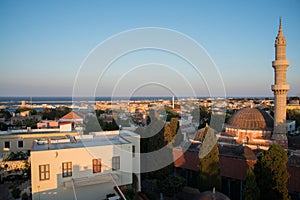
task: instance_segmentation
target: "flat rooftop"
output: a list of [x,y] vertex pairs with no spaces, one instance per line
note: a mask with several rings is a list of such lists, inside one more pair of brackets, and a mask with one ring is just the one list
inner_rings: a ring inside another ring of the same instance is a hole
[[80,148],[98,146],[118,145],[125,144],[130,144],[131,142],[118,135],[100,135],[102,136],[96,135],[98,136],[90,135],[82,135],[78,136],[75,136],[75,140],[72,136],[70,138],[62,139],[54,140],[56,139],[46,140],[38,140],[34,141],[33,147],[32,151],[37,151],[54,150],[61,149]]
[[8,135],[12,135],[29,134],[45,134],[62,133],[66,133],[66,134],[70,133],[74,133],[78,132],[77,130],[65,131],[60,131],[60,129],[58,128],[54,128],[50,129],[33,129],[29,130],[29,131],[25,129],[13,130],[4,131],[0,131],[0,137],[1,135],[5,136]]

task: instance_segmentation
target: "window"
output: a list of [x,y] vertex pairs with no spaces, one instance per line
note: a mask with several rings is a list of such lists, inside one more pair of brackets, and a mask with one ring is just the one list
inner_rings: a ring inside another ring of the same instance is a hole
[[44,164],[46,165],[39,165],[39,174],[40,180],[49,180],[50,178],[50,165],[48,164]]
[[23,148],[24,146],[23,141],[18,141],[18,148]]
[[9,150],[10,146],[10,141],[5,141],[4,144],[4,148],[8,148]]
[[68,177],[72,176],[72,162],[63,162],[62,165],[62,176],[64,177]]
[[132,149],[132,156],[135,157],[135,146],[133,144]]
[[116,156],[112,158],[112,170],[119,170],[120,168],[120,156]]
[[93,173],[100,173],[101,171],[101,159],[93,159]]

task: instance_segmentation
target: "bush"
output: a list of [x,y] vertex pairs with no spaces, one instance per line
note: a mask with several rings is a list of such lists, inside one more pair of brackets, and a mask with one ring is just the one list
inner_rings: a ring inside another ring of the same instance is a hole
[[172,196],[177,193],[181,191],[181,190],[185,184],[185,179],[180,176],[171,174],[173,175],[170,175],[164,180],[159,184],[161,190],[164,194],[168,196]]
[[28,196],[26,192],[24,194],[23,192],[22,199],[23,200],[28,200],[29,197]]
[[15,187],[11,190],[13,191],[11,192],[13,197],[16,199],[16,198],[20,198],[20,194],[21,192],[19,188]]

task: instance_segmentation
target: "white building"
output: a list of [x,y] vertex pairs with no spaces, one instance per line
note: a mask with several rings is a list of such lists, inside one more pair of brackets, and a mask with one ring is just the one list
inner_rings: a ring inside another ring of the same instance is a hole
[[99,132],[88,135],[77,136],[68,140],[52,140],[48,142],[35,142],[31,152],[32,192],[33,199],[104,199],[110,194],[117,194],[118,187],[114,186],[132,185],[135,190],[140,191],[140,165],[139,152],[140,148],[139,137],[140,136],[130,131],[122,131],[119,135],[119,131],[114,131],[110,132]]
[[296,132],[296,121],[294,120],[286,120],[286,132],[290,135],[294,135]]

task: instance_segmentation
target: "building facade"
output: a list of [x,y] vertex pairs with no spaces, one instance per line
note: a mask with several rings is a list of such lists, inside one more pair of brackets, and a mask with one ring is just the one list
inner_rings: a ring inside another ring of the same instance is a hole
[[31,154],[32,195],[33,199],[104,199],[113,194],[120,194],[119,186],[128,186],[133,187],[136,191],[140,191],[139,160],[139,136],[133,132],[127,131],[120,133],[117,130],[112,132],[104,132],[92,133],[88,135],[77,136],[70,140],[59,141],[52,140],[46,143],[39,142],[35,142]]
[[73,131],[64,132],[60,132],[59,129],[50,129],[52,130],[44,129],[34,129],[29,131],[25,130],[9,131],[4,131],[0,132],[0,160],[4,159],[7,156],[12,152],[16,153],[17,152],[21,151],[25,152],[29,152],[32,148],[33,141],[37,139],[41,139],[46,140],[49,138],[66,138],[68,134],[69,135],[73,136],[78,135],[78,133]]

